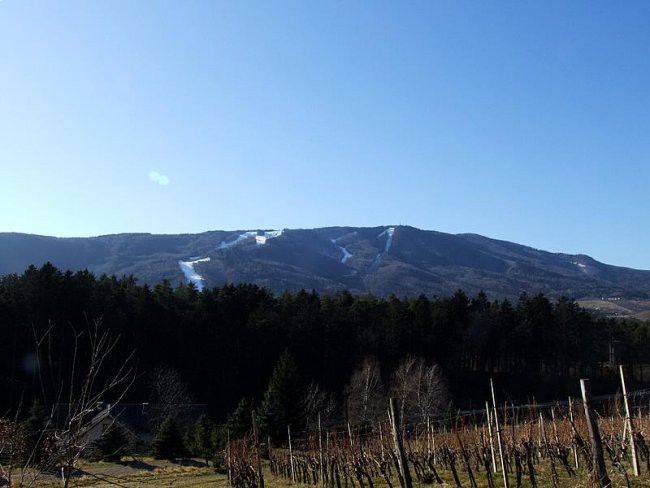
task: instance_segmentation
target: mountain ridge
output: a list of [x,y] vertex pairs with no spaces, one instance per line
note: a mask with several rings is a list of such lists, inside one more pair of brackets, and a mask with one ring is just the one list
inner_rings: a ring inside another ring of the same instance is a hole
[[524,245],[471,233],[453,234],[401,225],[369,227],[335,226],[309,229],[213,230],[200,233],[168,234],[133,233],[113,234],[91,237],[56,237],[10,232],[0,233],[0,274],[19,273],[29,266],[49,262],[62,269],[87,269],[97,274],[133,275],[142,282],[153,284],[165,279],[176,285],[188,281],[200,288],[204,286],[219,286],[225,283],[252,282],[278,292],[305,288],[330,293],[346,290],[356,293],[411,295],[424,294],[446,295],[460,288],[471,294],[481,290],[495,297],[513,297],[523,292],[532,293],[542,292],[550,296],[650,298],[650,271],[605,264],[583,254],[553,253]]

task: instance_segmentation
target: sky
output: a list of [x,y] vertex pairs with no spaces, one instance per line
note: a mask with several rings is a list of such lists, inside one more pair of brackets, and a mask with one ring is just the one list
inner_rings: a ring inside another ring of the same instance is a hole
[[650,201],[647,192],[650,181],[650,11],[649,1],[392,1],[138,1],[126,0],[60,1],[0,0],[0,230],[60,236],[86,236],[126,232],[179,233],[213,230],[304,228],[340,225],[365,226],[400,224],[453,233],[473,232],[551,251],[588,254],[610,264],[650,269]]

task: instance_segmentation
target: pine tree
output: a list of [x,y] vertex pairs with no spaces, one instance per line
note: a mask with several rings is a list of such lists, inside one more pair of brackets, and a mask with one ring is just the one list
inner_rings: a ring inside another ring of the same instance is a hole
[[289,425],[296,431],[302,426],[302,416],[300,410],[300,400],[303,396],[301,380],[297,367],[293,359],[286,350],[280,357],[273,372],[259,410],[260,427],[275,441],[283,441],[286,437],[287,426]]
[[27,452],[31,453],[34,461],[39,461],[42,455],[44,436],[44,431],[47,418],[46,412],[43,406],[40,402],[35,400],[32,404],[28,413],[28,417],[22,422],[21,427],[26,443]]
[[155,459],[174,459],[185,455],[184,445],[182,436],[174,416],[169,415],[162,423],[151,445],[151,452]]
[[100,459],[110,461],[118,461],[122,456],[127,454],[128,438],[127,434],[122,427],[116,424],[113,424],[104,432],[102,436],[93,443],[94,450]]
[[193,427],[187,435],[186,444],[187,449],[192,456],[203,458],[207,466],[209,466],[209,459],[214,457],[216,447],[213,423],[205,415],[201,415]]
[[251,420],[251,406],[248,400],[244,398],[242,398],[235,409],[228,417],[226,425],[226,430],[229,434],[231,439],[237,439],[241,438],[245,435],[252,429]]

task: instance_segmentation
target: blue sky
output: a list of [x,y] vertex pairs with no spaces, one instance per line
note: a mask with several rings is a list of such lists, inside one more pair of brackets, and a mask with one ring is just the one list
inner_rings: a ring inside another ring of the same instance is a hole
[[589,254],[608,263],[650,269],[650,202],[646,192],[650,178],[650,2],[566,1],[283,2],[151,1],[52,1],[0,0],[0,230],[67,236],[83,236],[122,232],[170,233],[230,229],[402,224],[454,233],[474,232],[554,251]]

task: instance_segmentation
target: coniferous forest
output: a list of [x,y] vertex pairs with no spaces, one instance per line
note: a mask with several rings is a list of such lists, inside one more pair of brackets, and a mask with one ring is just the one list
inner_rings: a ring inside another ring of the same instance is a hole
[[40,268],[30,267],[23,274],[0,277],[0,409],[12,413],[36,400],[51,403],[64,398],[76,379],[73,370],[90,351],[86,331],[90,322],[101,320],[103,328],[119,341],[103,366],[106,371],[116,370],[132,352],[138,375],[122,401],[156,402],[155,380],[162,374],[178,382],[184,401],[207,404],[212,418],[223,419],[243,400],[260,405],[276,365],[291,357],[292,374],[303,385],[316,384],[321,391],[328,392],[343,411],[346,387],[362,362],[372,359],[386,380],[408,354],[438,365],[456,406],[465,407],[477,404],[486,397],[488,378],[494,377],[513,401],[554,399],[576,394],[577,377],[591,377],[596,389],[616,391],[616,379],[607,362],[612,358],[629,366],[637,386],[644,381],[642,363],[650,354],[650,326],[644,322],[595,317],[566,297],[553,302],[541,295],[522,295],[516,300],[495,301],[484,295],[466,296],[460,289],[452,296],[387,297],[353,296],[345,292],[329,297],[306,291],[276,295],[255,285],[230,285],[198,292],[191,284],[173,288],[166,281],[152,287],[139,285],[133,277],[97,277],[88,272],[65,272],[47,264]]

